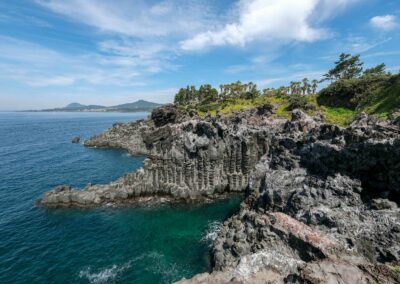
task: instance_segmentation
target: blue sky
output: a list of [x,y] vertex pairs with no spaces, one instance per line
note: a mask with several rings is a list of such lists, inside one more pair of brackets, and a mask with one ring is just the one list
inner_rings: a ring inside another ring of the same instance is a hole
[[0,1],[0,110],[32,109],[63,106],[71,102],[111,105],[143,99],[163,103],[172,101],[174,94],[181,86],[210,83],[216,86],[233,81],[253,81],[261,88],[278,86],[306,77],[319,79],[341,52],[360,54],[367,67],[384,62],[390,71],[397,72],[400,68],[400,0],[217,0],[129,0],[16,0],[12,1]]

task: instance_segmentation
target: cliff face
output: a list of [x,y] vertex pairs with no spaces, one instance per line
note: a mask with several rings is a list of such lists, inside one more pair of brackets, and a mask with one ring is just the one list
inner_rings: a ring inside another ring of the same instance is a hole
[[384,126],[375,124],[370,125],[364,120],[355,121],[351,127],[345,129],[319,123],[313,124],[309,118],[295,113],[293,121],[286,123],[283,129],[271,138],[269,152],[261,158],[250,175],[246,199],[242,202],[240,212],[225,221],[213,245],[212,254],[215,272],[198,275],[189,280],[182,280],[181,283],[265,283],[266,279],[273,283],[400,283],[400,275],[383,264],[396,265],[400,260],[400,211],[397,205],[399,201],[399,182],[400,158],[399,129],[388,125]]
[[[106,203],[117,203],[133,202],[140,197],[142,201],[144,197],[161,196],[172,199],[192,200],[215,197],[226,192],[240,192],[246,189],[250,172],[254,166],[268,150],[268,144],[273,133],[279,129],[279,125],[272,125],[260,128],[253,126],[243,117],[236,116],[227,118],[177,118],[171,123],[165,123],[155,120],[141,121],[125,124],[117,124],[103,134],[93,137],[85,142],[85,146],[123,148],[133,155],[145,155],[149,158],[145,160],[143,168],[134,173],[127,174],[111,184],[90,186],[81,191],[71,189],[67,186],[62,186],[51,192],[45,194],[40,204],[51,207],[74,206],[95,206]],[[259,123],[268,123],[259,115]]]
[[107,185],[91,185],[82,190],[75,190],[67,186],[61,186],[45,194],[38,204],[50,207],[86,207],[164,199],[192,201],[217,197],[228,192],[246,192],[246,199],[242,202],[240,212],[226,221],[213,245],[212,254],[214,269],[213,274],[203,274],[186,281],[192,283],[226,283],[231,281],[256,283],[267,277],[279,283],[289,282],[294,283],[366,283],[397,283],[400,276],[381,263],[397,264],[400,260],[400,212],[398,208],[400,183],[400,132],[397,126],[372,122],[367,116],[361,116],[347,129],[325,124],[321,116],[309,117],[300,111],[294,110],[291,121],[270,119],[271,107],[262,107],[224,117],[187,117],[170,106],[153,112],[151,119],[125,124],[117,124],[102,134],[85,141],[85,146],[122,148],[134,155],[147,155],[144,166],[134,173],[130,173]]

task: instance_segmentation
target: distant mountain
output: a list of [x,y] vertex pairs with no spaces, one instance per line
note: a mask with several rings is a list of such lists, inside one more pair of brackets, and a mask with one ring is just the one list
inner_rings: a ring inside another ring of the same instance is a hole
[[49,109],[41,110],[46,112],[55,111],[78,112],[147,112],[152,110],[162,105],[156,103],[143,100],[139,100],[132,103],[128,103],[109,107],[105,106],[97,105],[84,105],[76,102],[68,104],[67,106],[60,108]]
[[128,108],[132,109],[139,108],[153,108],[158,107],[161,105],[159,104],[143,100],[139,100],[137,101],[132,103],[128,103],[115,106],[117,108]]
[[83,105],[79,103],[71,103],[62,109],[82,110],[85,109],[103,109],[108,107],[97,105]]
[[70,109],[75,108],[73,109],[77,108],[81,108],[86,106],[78,103],[71,103],[69,104],[64,108],[72,108]]

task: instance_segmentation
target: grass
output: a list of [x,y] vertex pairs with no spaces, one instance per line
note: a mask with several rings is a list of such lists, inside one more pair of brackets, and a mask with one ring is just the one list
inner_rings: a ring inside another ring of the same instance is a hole
[[290,117],[290,112],[285,110],[288,104],[288,100],[284,97],[274,96],[275,97],[261,96],[254,99],[236,99],[223,102],[217,102],[209,104],[204,106],[196,107],[198,115],[202,116],[207,115],[215,116],[219,112],[222,114],[228,114],[232,113],[236,111],[240,111],[256,107],[261,105],[268,104],[273,104],[276,108],[276,112],[273,117],[282,117],[286,118]]
[[[224,103],[219,102],[210,104],[196,109],[202,109],[197,111],[198,115],[202,116],[207,115],[215,116],[219,112],[222,114],[229,114],[234,112],[248,109],[265,104],[271,104],[275,106],[275,112],[271,118],[280,118],[289,119],[291,116],[291,111],[287,110],[288,104],[289,102],[287,98],[283,96],[261,96],[253,100],[239,99],[223,102]],[[346,108],[340,108],[321,106],[317,105],[316,95],[308,95],[306,97],[311,108],[312,109],[306,111],[307,114],[314,115],[318,112],[322,112],[325,116],[328,123],[335,124],[343,127],[348,126],[355,116],[357,112]]]
[[[355,110],[343,107],[331,107],[318,104],[318,95],[308,95],[305,97],[308,101],[306,113],[310,115],[314,115],[320,111],[325,117],[327,122],[344,127],[348,126],[358,113],[363,112],[374,115],[379,119],[386,119],[393,113],[400,112],[400,74],[392,77],[384,86],[370,90],[364,94],[359,107]],[[229,114],[238,111],[244,110],[265,104],[271,104],[275,106],[275,112],[272,117],[289,119],[291,116],[291,111],[288,110],[289,100],[287,95],[282,94],[273,96],[260,96],[254,99],[233,99],[222,102],[215,102],[204,105],[191,105],[183,107],[187,110],[191,109],[195,110],[198,114],[203,116],[208,114],[214,116],[219,112],[222,114]]]
[[366,105],[361,108],[360,110],[373,114],[377,115],[378,117],[385,118],[392,112],[397,109],[400,109],[400,77],[395,77],[389,85],[389,86],[372,91],[368,98]]
[[391,267],[392,270],[397,273],[400,273],[400,265],[396,266]]
[[345,127],[349,125],[354,118],[356,114],[356,112],[350,109],[337,107],[339,108],[332,107],[328,107],[324,106],[322,107],[321,107],[325,116],[327,122],[333,124]]

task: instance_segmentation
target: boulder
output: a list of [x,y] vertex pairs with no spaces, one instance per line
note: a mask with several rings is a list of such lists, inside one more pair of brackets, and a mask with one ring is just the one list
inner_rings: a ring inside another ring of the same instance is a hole
[[151,118],[154,123],[156,127],[161,127],[167,124],[171,123],[175,123],[178,117],[179,113],[177,109],[172,105],[167,105],[169,106],[164,106],[156,109],[152,111],[151,116]]
[[71,142],[74,143],[79,143],[80,141],[80,137],[76,136],[78,137],[74,137]]

